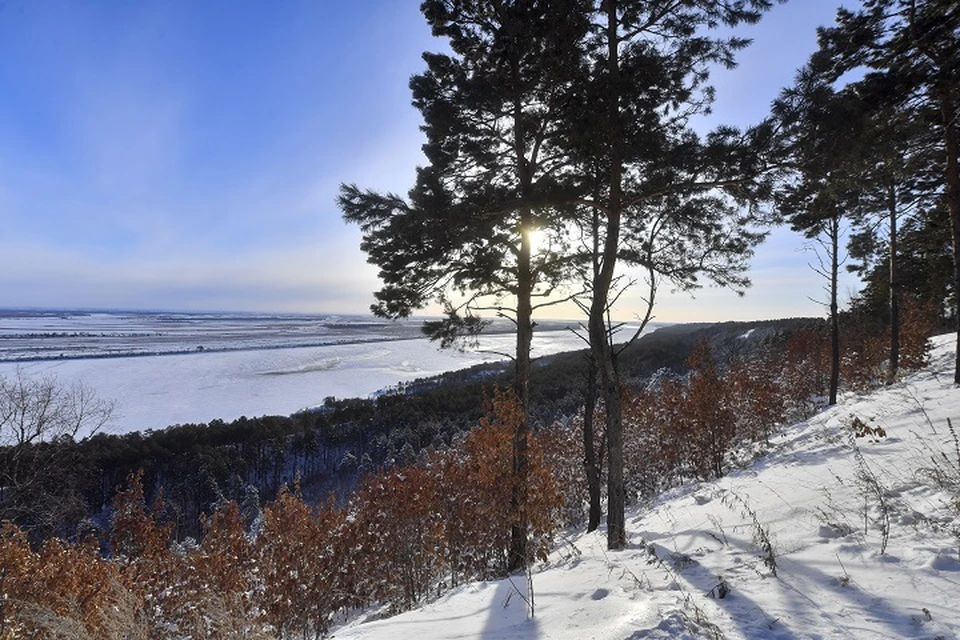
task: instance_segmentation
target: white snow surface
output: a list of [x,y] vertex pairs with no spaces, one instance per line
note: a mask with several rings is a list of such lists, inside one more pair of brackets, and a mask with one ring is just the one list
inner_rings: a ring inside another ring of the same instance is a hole
[[[243,416],[286,415],[323,404],[324,398],[366,397],[399,384],[504,358],[515,349],[515,337],[507,332],[482,336],[479,348],[462,351],[442,348],[420,336],[420,320],[392,323],[365,316],[307,316],[235,314],[196,314],[117,312],[0,312],[0,376],[15,377],[18,369],[27,375],[50,376],[66,386],[78,382],[92,388],[99,398],[115,403],[114,418],[100,429],[105,433],[123,433],[219,419],[230,421]],[[532,353],[535,357],[586,347],[582,339],[558,322],[546,322],[535,334]]]
[[[60,360],[0,364],[0,374],[13,375],[16,366],[30,374],[53,375],[64,384],[79,380],[93,388],[100,397],[116,402],[115,417],[102,431],[112,433],[162,428],[175,424],[208,422],[213,419],[232,420],[241,416],[286,415],[321,404],[326,397],[364,397],[397,384],[503,358],[499,355],[472,351],[441,350],[427,339],[415,339],[283,349],[265,349],[152,356]],[[496,336],[485,339],[487,345],[509,349],[509,336]],[[540,353],[548,352],[553,344],[548,336],[539,341]],[[567,336],[559,335],[553,342],[568,340]]]
[[[352,623],[333,634],[340,640],[480,638],[486,640],[537,638],[554,640],[703,638],[750,639],[820,639],[957,638],[960,631],[960,483],[960,455],[947,421],[960,430],[960,388],[953,384],[953,335],[935,338],[931,367],[870,395],[843,397],[841,403],[805,422],[784,429],[749,465],[719,480],[680,488],[646,505],[633,507],[627,514],[629,547],[622,551],[606,551],[604,529],[594,533],[569,533],[547,562],[533,569],[534,612],[531,617],[524,600],[527,590],[525,578],[471,584],[452,591],[420,609],[382,620]],[[850,425],[853,416],[886,432],[886,437],[854,438]],[[763,559],[762,534],[770,540],[776,572]],[[884,510],[889,520],[889,540],[882,554]],[[721,577],[730,590],[723,599],[716,596]],[[933,480],[938,469],[945,481]]]

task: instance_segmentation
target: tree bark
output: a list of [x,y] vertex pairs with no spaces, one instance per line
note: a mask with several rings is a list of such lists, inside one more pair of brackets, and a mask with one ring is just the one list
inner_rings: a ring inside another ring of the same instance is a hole
[[832,406],[837,403],[840,367],[840,329],[838,311],[838,290],[840,214],[835,212],[829,221],[830,227],[830,251],[831,255],[830,278],[830,301],[831,343],[831,368],[828,405]]
[[[512,572],[526,567],[528,563],[528,521],[527,510],[529,463],[528,459],[530,354],[533,328],[532,314],[533,274],[531,268],[533,217],[530,204],[521,205],[517,231],[521,242],[517,256],[517,343],[515,365],[515,393],[521,406],[521,417],[513,439],[513,483],[511,491],[511,505],[514,521],[511,527],[511,544],[508,560],[508,569]],[[515,52],[511,59],[515,95],[513,106],[513,140],[519,190],[521,202],[527,203],[532,190],[532,169],[526,158],[527,131],[523,125],[523,112],[520,63]],[[520,34],[512,33],[513,38],[519,38]]]
[[[598,369],[596,352],[591,351],[588,355],[588,369],[585,382],[583,428],[584,466],[589,500],[588,531],[592,532],[599,528],[602,519],[601,470],[604,462],[603,451],[605,440],[601,444],[600,455],[598,456],[595,439],[596,408],[598,400]],[[600,212],[594,207],[591,218],[592,264],[592,282],[597,283],[599,276],[601,259],[600,246]],[[602,194],[596,193],[596,200],[600,200]]]
[[620,382],[607,325],[606,318],[618,251],[622,210],[622,180],[623,168],[620,117],[620,91],[618,17],[616,0],[605,0],[609,90],[608,117],[610,153],[609,162],[609,198],[601,265],[594,287],[589,322],[589,333],[591,345],[599,370],[606,415],[608,481],[607,534],[609,550],[618,550],[626,547],[625,518],[625,492],[623,474],[623,445]]
[[897,243],[897,197],[895,185],[891,183],[888,188],[889,238],[889,294],[890,328],[889,360],[887,378],[887,385],[893,384],[898,373],[900,348],[900,308],[901,288],[898,276]]
[[940,89],[940,102],[941,116],[944,129],[944,138],[946,157],[946,197],[951,219],[954,273],[954,304],[953,313],[957,331],[954,383],[960,385],[960,165],[958,159],[960,152],[960,140],[958,140],[958,127],[956,121],[956,104],[949,85]]
[[584,464],[589,499],[588,532],[594,531],[599,527],[602,517],[602,512],[600,482],[600,471],[602,462],[598,460],[595,445],[594,430],[595,410],[597,402],[597,366],[594,354],[590,353],[587,357],[589,361],[585,392],[583,426]]
[[532,290],[530,225],[532,217],[528,206],[522,211],[520,219],[520,231],[521,241],[518,262],[517,346],[515,366],[515,393],[522,408],[522,415],[513,437],[513,484],[511,494],[511,507],[515,522],[511,525],[511,545],[507,568],[512,572],[527,566],[527,510],[529,463],[528,459],[530,351],[533,331],[531,298]]

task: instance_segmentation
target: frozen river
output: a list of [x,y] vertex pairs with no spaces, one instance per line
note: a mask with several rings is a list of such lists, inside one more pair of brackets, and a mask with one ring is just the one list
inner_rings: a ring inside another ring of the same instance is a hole
[[[515,338],[507,332],[484,337],[477,351],[442,350],[419,335],[419,322],[387,323],[370,317],[219,314],[181,314],[46,312],[0,312],[0,375],[11,376],[18,367],[29,374],[52,375],[65,385],[79,380],[95,390],[99,397],[116,402],[115,418],[102,430],[114,433],[161,428],[175,424],[208,422],[217,418],[229,421],[241,416],[284,415],[321,404],[326,397],[364,397],[396,384],[504,358],[495,352],[512,352]],[[533,343],[534,357],[583,347],[584,343],[562,323],[542,323]]]

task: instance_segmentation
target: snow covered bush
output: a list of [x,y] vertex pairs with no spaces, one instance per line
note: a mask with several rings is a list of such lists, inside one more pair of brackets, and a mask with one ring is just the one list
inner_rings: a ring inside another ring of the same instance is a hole
[[775,428],[787,418],[788,406],[780,372],[771,369],[771,360],[762,354],[747,360],[735,362],[724,373],[720,370],[706,342],[693,349],[689,359],[690,371],[684,378],[658,379],[656,384],[632,396],[624,405],[626,441],[625,454],[629,471],[628,485],[634,495],[648,497],[688,480],[707,480],[722,476],[731,464],[730,455],[738,447],[756,442],[766,442]]
[[56,538],[47,540],[37,552],[32,549],[24,532],[9,523],[0,528],[0,637],[4,640],[26,637],[37,638],[147,638],[138,602],[124,584],[118,565],[100,556],[95,539],[72,545]]
[[358,571],[354,563],[355,543],[344,512],[330,502],[315,508],[304,502],[298,490],[283,489],[275,501],[264,508],[262,527],[256,539],[256,562],[250,567],[259,582],[254,605],[258,608],[275,636],[281,638],[319,638],[325,634],[334,614],[342,608],[357,604],[354,586]]

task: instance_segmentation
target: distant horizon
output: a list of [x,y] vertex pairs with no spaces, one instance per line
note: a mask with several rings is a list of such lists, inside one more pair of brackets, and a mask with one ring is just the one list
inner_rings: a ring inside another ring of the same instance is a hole
[[[442,317],[442,314],[416,313],[407,318],[399,319],[383,318],[370,311],[362,312],[271,311],[257,310],[194,309],[159,308],[106,307],[64,306],[0,306],[0,316],[15,313],[35,313],[50,314],[65,313],[109,314],[113,313],[148,314],[213,315],[254,316],[326,317],[337,316],[348,316],[379,319],[385,322],[407,322]],[[744,319],[727,319],[674,321],[651,318],[649,323],[662,325],[685,324],[708,324],[732,322],[740,322],[744,323],[799,319],[825,319],[821,316],[785,315],[786,316]],[[578,323],[585,320],[587,316],[575,317],[541,317],[534,315],[534,322],[553,323]],[[612,319],[615,324],[639,324],[640,319]],[[497,320],[497,316],[481,316],[486,319]],[[502,318],[504,322],[511,322],[506,318]]]

